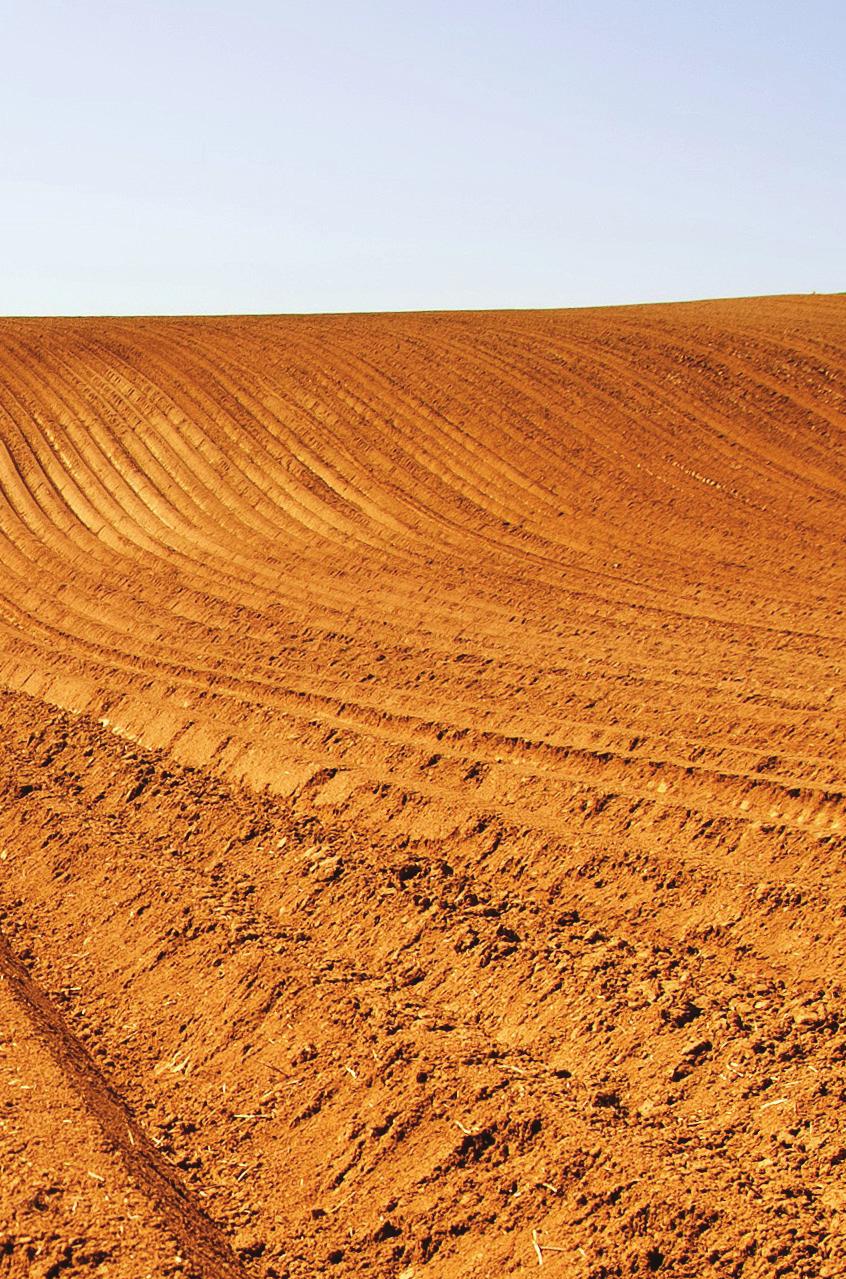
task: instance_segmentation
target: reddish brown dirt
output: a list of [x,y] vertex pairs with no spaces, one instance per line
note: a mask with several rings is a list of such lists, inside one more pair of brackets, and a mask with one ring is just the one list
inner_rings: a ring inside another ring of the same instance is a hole
[[229,319],[0,321],[0,1241],[0,1276],[398,1277],[555,1276],[838,1276],[846,1272],[846,937],[846,754],[842,668],[846,635],[846,298],[807,297],[579,312]]

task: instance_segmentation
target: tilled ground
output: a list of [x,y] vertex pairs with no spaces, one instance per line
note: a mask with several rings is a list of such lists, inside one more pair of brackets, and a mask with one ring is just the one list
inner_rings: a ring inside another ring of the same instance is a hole
[[843,705],[846,306],[817,297],[581,313],[215,321],[7,321],[0,328],[1,697],[0,782],[0,1273],[234,1276],[517,1274],[539,1268],[560,1276],[841,1275],[846,1264],[843,1021],[846,900]]

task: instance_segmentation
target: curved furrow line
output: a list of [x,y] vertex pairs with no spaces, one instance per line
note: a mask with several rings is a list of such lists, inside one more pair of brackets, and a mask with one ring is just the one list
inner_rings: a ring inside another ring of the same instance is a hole
[[[543,460],[548,468],[550,461],[557,461],[562,452],[560,440],[553,437],[547,426],[541,435],[531,433],[544,443]],[[644,544],[631,541],[631,537],[624,543],[622,539],[622,531],[616,523],[604,525],[606,532],[611,534],[614,551],[609,553],[618,555],[622,549],[630,554],[635,547],[642,552]],[[665,539],[661,547],[661,559],[668,568],[683,563],[683,553]],[[589,466],[586,462],[583,472],[585,477],[604,475],[607,479],[608,471],[604,464]],[[639,459],[641,455],[636,447],[630,454],[632,464],[628,469],[635,475],[643,471],[643,464]],[[597,412],[593,419],[597,424],[590,433],[583,428],[586,439],[588,434],[594,439],[603,433],[601,428],[602,412]],[[591,521],[595,527],[601,527],[599,520],[590,521],[589,512],[584,509],[579,516],[579,525],[584,529],[589,528]],[[609,442],[609,456],[624,457],[619,446]],[[554,401],[556,387],[551,383],[543,398]],[[578,415],[569,404],[565,410],[571,419],[578,421]],[[587,372],[583,377],[588,386],[596,378]],[[544,529],[545,539],[555,541],[552,531]],[[538,382],[543,387],[544,378],[539,375]],[[542,369],[544,364],[539,359],[537,368]],[[568,436],[572,438],[572,431],[568,424]],[[615,438],[620,439],[621,433],[618,428]],[[630,418],[631,423],[638,420],[637,416]],[[508,364],[510,368],[515,369],[515,364]]]
[[[461,755],[462,763],[470,765],[481,755],[484,762],[500,762],[491,752],[506,752],[506,758],[530,758],[567,766],[560,778],[579,782],[603,773],[603,786],[633,795],[658,787],[659,794],[681,783],[689,789],[691,779],[707,784],[716,792],[742,783],[755,784],[757,809],[765,820],[789,818],[791,807],[801,826],[808,804],[838,805],[844,796],[809,785],[793,796],[798,803],[785,806],[783,791],[771,778],[716,773],[696,765],[568,748],[510,738],[496,733],[475,730],[467,741],[471,756]],[[175,687],[211,691],[215,696],[280,710],[292,701],[307,714],[318,708],[325,723],[348,727],[396,744],[408,738],[421,740],[428,748],[459,738],[467,738],[467,729],[444,723],[423,723],[408,715],[390,714],[366,703],[346,702],[338,711],[336,699],[307,686],[266,689],[254,678],[227,683],[214,668],[196,662],[190,672],[178,664],[154,656],[144,661],[144,648],[130,651],[91,640],[79,644],[75,651],[85,659],[93,655],[103,663],[128,672],[142,670]],[[707,812],[712,798],[703,793],[698,806]],[[41,628],[47,632],[55,630],[46,616]]]
[[[172,510],[174,497],[184,493],[190,506],[203,512],[203,518],[209,520],[213,526],[216,522],[213,512],[217,509],[218,519],[222,512],[232,518],[232,511],[236,512],[235,520],[244,503],[232,500],[227,506],[222,499],[221,490],[226,491],[227,487],[224,464],[226,459],[218,454],[217,467],[203,463],[202,450],[197,448],[197,442],[208,437],[195,435],[194,441],[184,444],[182,452],[183,475],[192,477],[196,488],[207,501],[207,505],[198,504],[179,481],[179,472],[173,465],[167,466],[146,449],[148,462],[147,467],[139,470],[148,485],[151,479],[159,478],[157,493],[168,494],[168,486],[172,490],[166,499]],[[161,437],[164,448],[169,449],[171,463],[178,454],[182,434],[177,431]],[[186,514],[187,526],[197,529],[200,522],[195,516],[193,520]],[[271,525],[265,524],[265,531],[274,531]],[[145,498],[146,505],[150,507],[149,498]],[[243,514],[250,510],[246,507]],[[156,514],[151,507],[151,514]]]
[[[796,450],[797,443],[813,446],[813,436],[819,423],[825,420],[825,411],[813,402],[809,404],[792,399],[789,383],[766,375],[766,361],[755,365],[750,354],[745,360],[739,355],[737,335],[717,331],[702,348],[707,354],[707,360],[700,357],[695,366],[696,379],[693,388],[701,394],[708,393],[707,405],[714,406],[725,416],[728,408],[726,404],[727,380],[731,380],[739,391],[744,390],[743,399],[731,403],[735,415],[727,420],[727,430],[744,433],[744,423],[765,428],[765,437],[752,435],[753,451],[760,456],[765,445],[768,470],[775,464],[774,448],[776,439],[784,435],[784,444],[778,448],[782,477],[791,483],[803,472],[795,470],[798,460]],[[675,369],[673,380],[679,396],[688,393],[689,349],[665,338],[660,347],[661,352]],[[828,453],[817,460],[813,483],[829,492],[833,478],[827,468],[832,456]],[[776,362],[777,356],[772,354],[769,362]],[[638,359],[642,351],[635,349]]]
[[[191,384],[193,391],[199,386],[205,387],[205,399],[197,401],[205,421],[205,435],[212,442],[219,423],[223,422],[236,437],[227,441],[228,447],[218,451],[225,489],[227,482],[224,467],[239,461],[238,472],[255,493],[263,497],[269,479],[275,486],[270,506],[276,516],[290,506],[303,510],[302,522],[305,529],[339,537],[350,532],[349,521],[337,528],[325,503],[318,502],[309,494],[308,486],[291,479],[281,488],[278,480],[284,480],[284,474],[257,467],[245,456],[240,440],[250,435],[255,422],[252,403],[248,409],[232,398],[222,406],[217,397],[211,398],[208,376],[196,378]],[[158,377],[165,371],[169,373],[174,387],[178,384],[177,370],[173,365],[172,344],[147,342],[146,349],[156,351]],[[237,492],[229,506],[238,513],[239,505]],[[254,504],[250,501],[242,515],[247,516],[254,510]],[[203,373],[217,372],[210,363]],[[186,394],[184,387],[179,386],[179,394]],[[184,367],[181,376],[185,380]]]
[[[787,383],[767,377],[763,368],[739,357],[735,340],[730,342],[725,334],[714,335],[709,345],[707,362],[697,366],[694,386],[701,394],[710,389],[711,395],[703,404],[718,407],[733,438],[744,433],[744,422],[766,425],[766,470],[776,470],[788,483],[795,484],[797,480],[828,495],[840,493],[843,487],[830,472],[831,454],[824,454],[815,461],[798,470],[797,439],[807,443],[820,421],[826,421],[824,412],[794,396]],[[798,421],[780,448],[775,446],[775,433],[784,431],[780,424],[796,421],[798,408]],[[691,384],[676,373],[674,378],[678,397],[684,394],[690,403]],[[730,375],[737,398],[732,404],[726,405],[725,373]],[[754,443],[752,451],[759,464],[764,462],[762,438],[751,436]],[[675,364],[682,363],[684,349],[674,348]],[[672,349],[665,346],[662,351],[670,358]]]
[[[371,365],[360,356],[340,365],[337,350],[331,363],[336,373],[335,391],[342,405],[351,407],[355,418],[365,416],[367,423],[367,455],[379,459],[378,447],[374,453],[374,431],[384,435],[394,453],[393,459],[383,452],[382,457],[411,492],[399,491],[400,500],[418,510],[434,512],[436,527],[441,522],[443,512],[461,510],[465,518],[454,525],[466,535],[468,531],[466,516],[476,510],[483,519],[486,511],[478,502],[490,493],[473,478],[474,469],[481,473],[485,466],[474,468],[474,454],[462,441],[453,423],[435,421],[421,400],[414,401],[392,384],[384,370]],[[443,496],[442,508],[421,507],[421,494],[430,490]],[[312,363],[324,364],[322,346],[315,342]],[[455,470],[461,463],[446,464],[446,457],[464,458],[464,469]],[[398,410],[403,405],[410,414],[407,428]],[[467,506],[466,492],[474,492],[476,506]],[[408,447],[396,456],[397,443],[408,440]],[[420,428],[421,415],[428,426],[425,438]],[[375,405],[383,405],[381,415],[374,416]],[[352,396],[355,387],[359,388],[355,400]]]
[[[370,466],[379,459],[379,437],[385,433],[387,419],[374,413],[372,395],[365,399],[365,387],[354,399],[351,379],[333,383],[321,375],[321,380],[326,392],[324,401],[334,399],[338,406],[337,422],[348,436],[353,431],[357,420],[366,420],[368,427],[366,434],[360,435],[362,455],[367,456]],[[432,516],[433,529],[440,535],[444,517],[430,504],[423,505],[421,498],[431,487],[432,472],[421,473],[422,482],[417,483],[415,495],[410,503],[405,492],[394,488],[400,499],[400,510],[410,506],[418,513]],[[372,498],[367,504],[367,511],[382,525],[388,522],[388,532],[400,531],[406,536],[419,535],[419,530],[406,519],[396,524],[395,507],[386,512],[385,506],[383,476],[378,476],[381,501],[373,503]],[[391,468],[397,476],[406,476],[415,465],[408,452],[398,459],[383,453],[381,459],[387,468]],[[377,476],[371,469],[363,473],[359,464],[345,483],[352,481],[357,491],[362,491],[362,481],[369,482],[371,489]],[[322,452],[331,458],[333,452],[331,444],[324,435]],[[466,532],[466,522],[455,522],[459,530]],[[319,368],[322,362],[312,356],[312,363]],[[446,506],[447,511],[453,504],[448,496]]]
[[[212,577],[220,573],[220,568],[216,568],[215,570],[212,570]],[[252,564],[252,560],[243,560],[244,564],[248,565]],[[155,542],[151,545],[149,541],[147,545],[156,546]],[[163,558],[159,552],[159,559]],[[214,544],[212,544],[212,549],[214,549]],[[60,481],[58,481],[58,482],[60,486]],[[192,548],[193,550],[193,543]],[[55,490],[58,491],[60,490]]]
[[[407,401],[415,419],[422,418],[433,429],[437,442],[451,447],[456,460],[456,473],[463,493],[475,477],[485,477],[488,483],[478,491],[495,518],[522,509],[529,497],[533,503],[546,501],[555,506],[557,500],[554,493],[547,492],[543,483],[525,474],[522,468],[510,460],[498,437],[499,422],[494,420],[491,413],[501,407],[489,392],[478,401],[466,393],[475,388],[471,367],[452,360],[450,367],[453,396],[465,405],[473,404],[474,411],[487,410],[481,419],[488,431],[483,449],[470,421],[461,426],[441,408],[434,412],[433,407],[437,398],[433,370],[436,366],[433,355],[443,355],[444,343],[428,344],[416,368],[406,357],[421,344],[406,340],[393,360],[376,360],[345,348],[348,358],[357,360],[365,387],[383,383],[388,404],[400,403],[407,396],[410,383],[416,395]],[[507,487],[508,502],[489,507],[497,486]],[[427,430],[426,439],[432,439],[432,432]]]
[[[67,388],[56,385],[56,374],[51,370],[43,370],[41,390],[52,395],[52,401],[44,400],[44,413],[38,416],[61,422],[61,429],[73,449],[82,475],[90,477],[85,485],[93,506],[102,517],[102,529],[116,530],[135,554],[153,551],[161,539],[150,532],[148,526],[164,531],[167,538],[175,533],[174,508],[160,489],[157,494],[153,475],[139,487],[128,482],[116,461],[121,452],[121,442],[114,440],[102,418],[90,413],[91,403],[81,398],[73,405],[68,397]],[[47,449],[54,450],[43,428],[41,434]],[[61,459],[66,471],[74,469],[65,459]],[[31,418],[28,424],[31,433],[36,422]],[[51,404],[58,409],[57,415],[50,412]]]

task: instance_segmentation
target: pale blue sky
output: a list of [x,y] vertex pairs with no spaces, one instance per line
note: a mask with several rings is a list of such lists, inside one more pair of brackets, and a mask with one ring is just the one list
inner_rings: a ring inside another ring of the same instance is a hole
[[846,288],[846,5],[843,0],[577,0],[573,1],[391,0],[230,0],[0,0],[0,314],[170,313],[558,306]]

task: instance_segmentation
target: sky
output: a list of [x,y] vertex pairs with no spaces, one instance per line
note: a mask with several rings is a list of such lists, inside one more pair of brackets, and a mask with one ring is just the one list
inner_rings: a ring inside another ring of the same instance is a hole
[[512,0],[204,0],[0,0],[0,314],[162,314],[349,311],[570,306],[846,289],[846,4],[841,0]]

